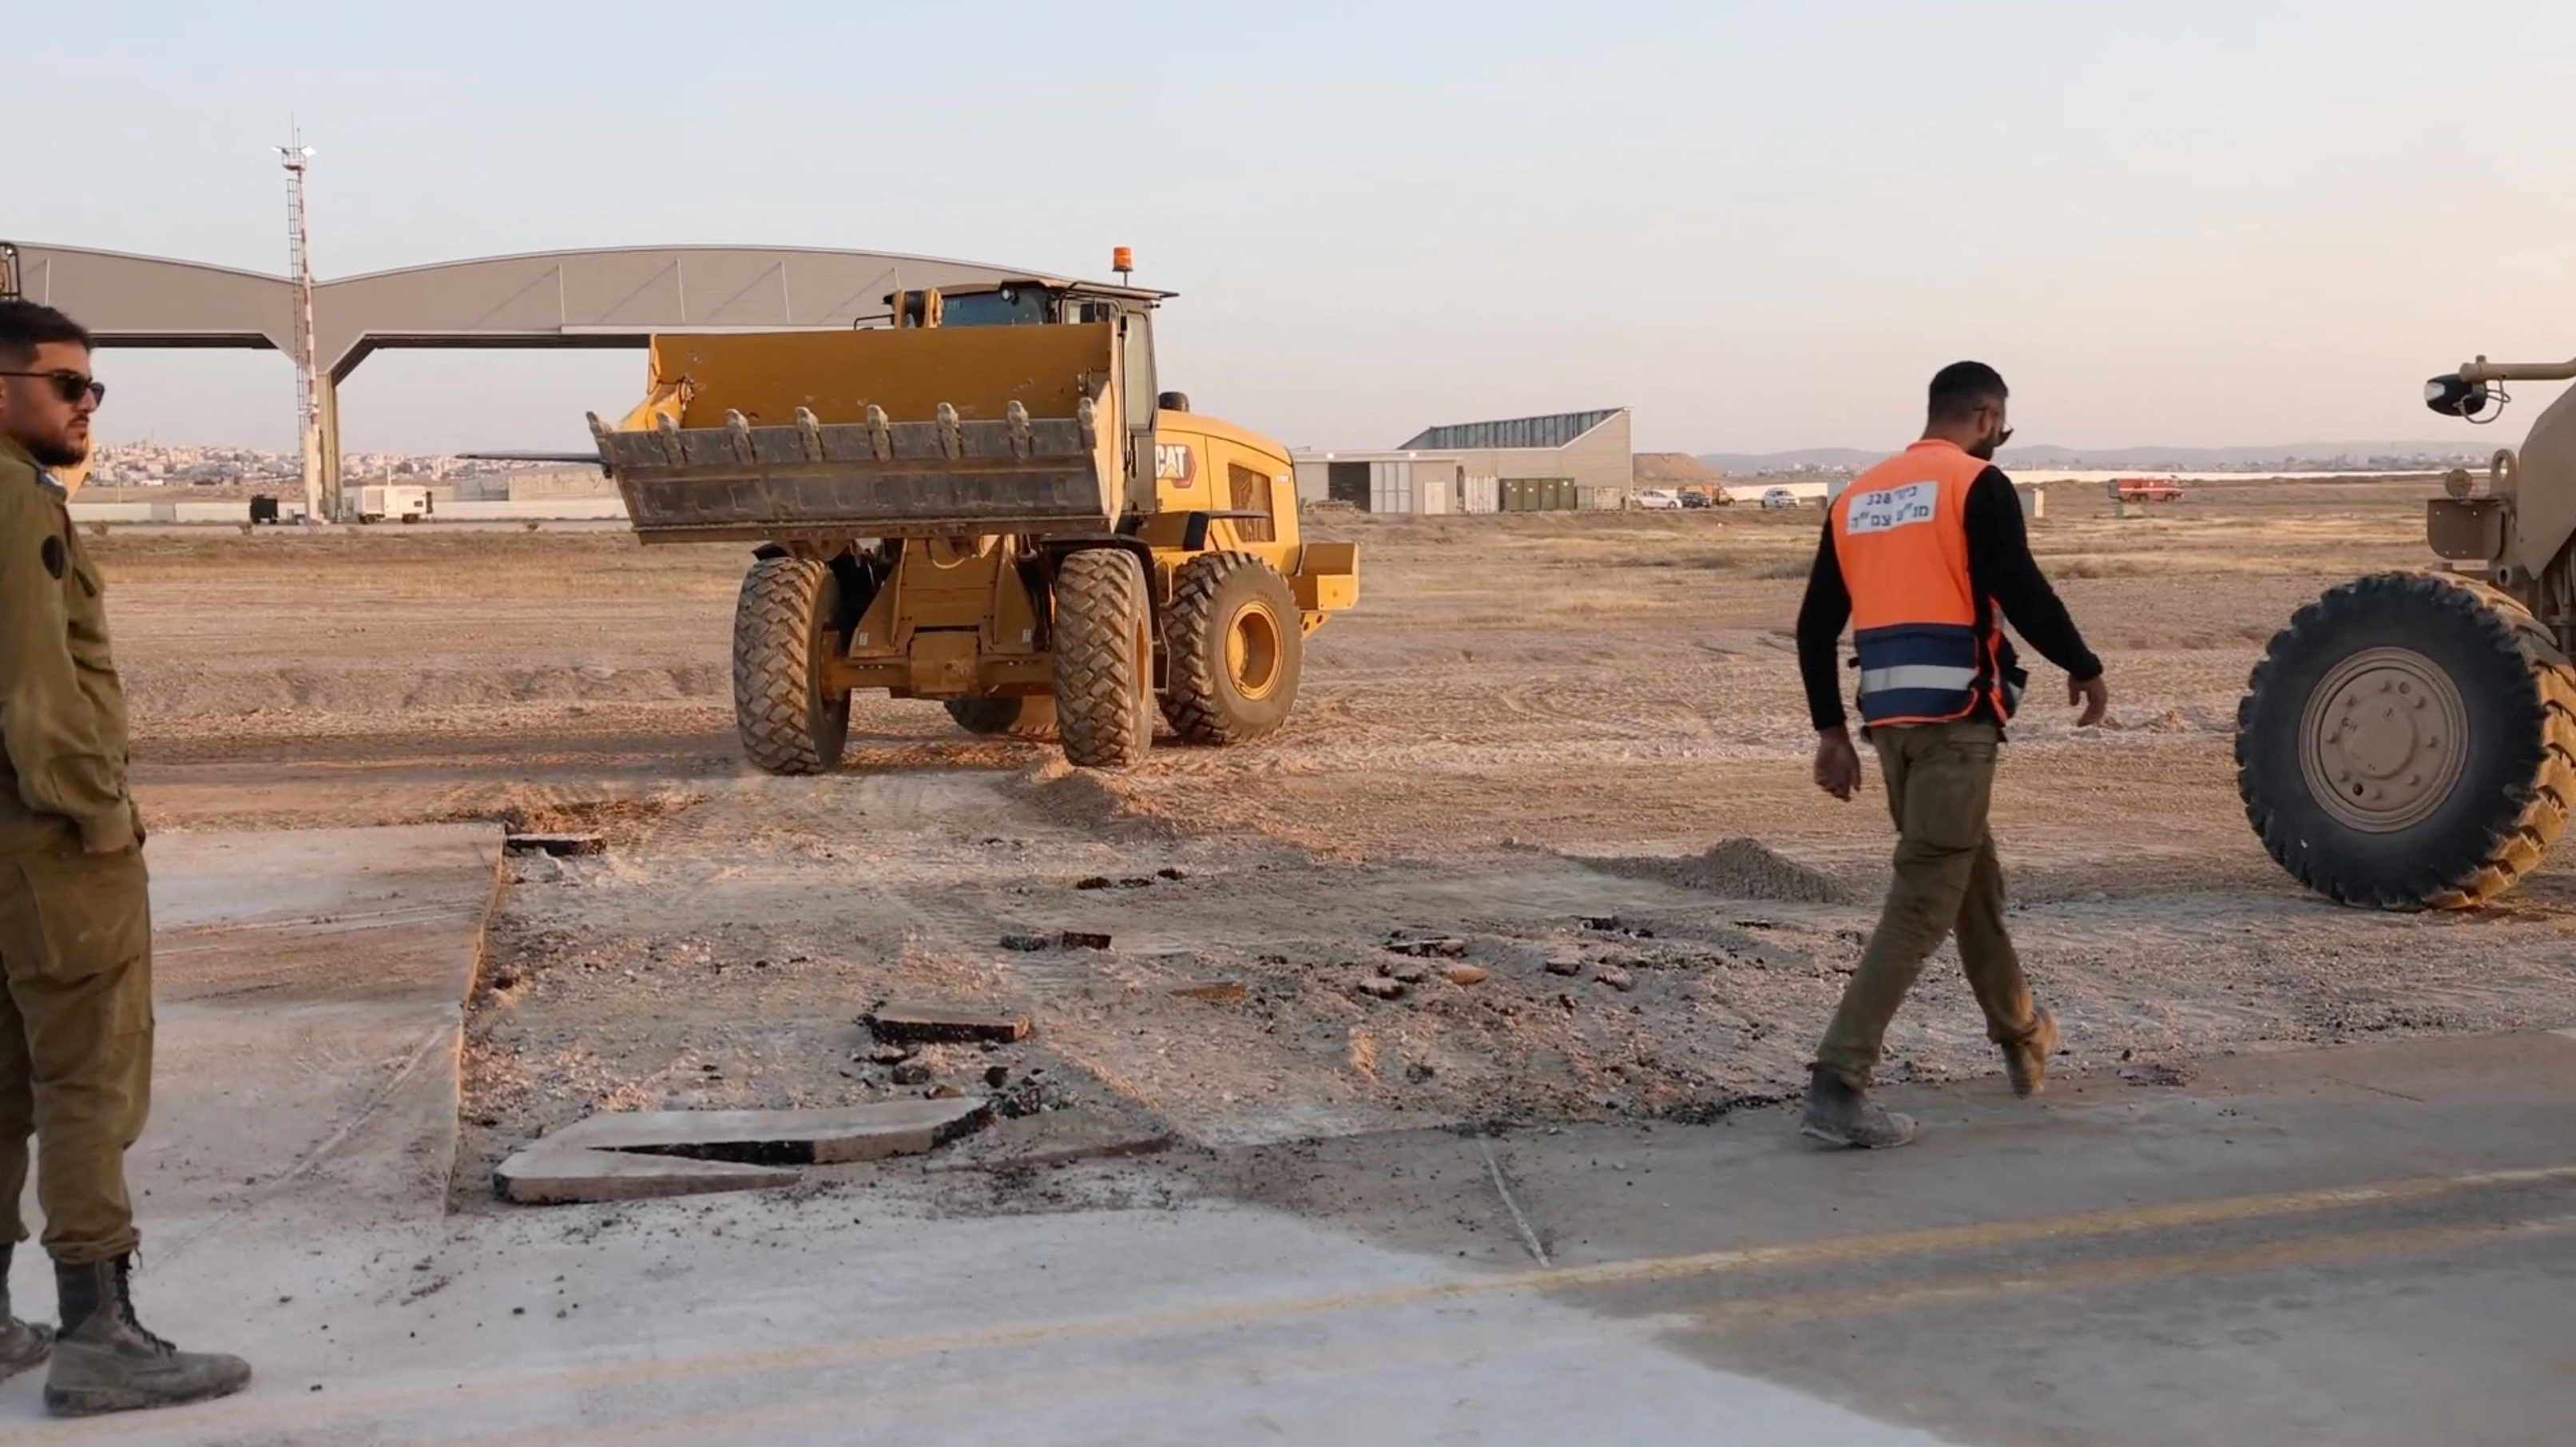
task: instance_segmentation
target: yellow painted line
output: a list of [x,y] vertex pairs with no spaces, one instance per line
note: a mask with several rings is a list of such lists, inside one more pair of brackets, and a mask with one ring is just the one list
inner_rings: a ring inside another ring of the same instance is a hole
[[[1226,1358],[1134,1367],[1012,1374],[933,1388],[830,1394],[756,1407],[712,1409],[683,1416],[576,1427],[547,1426],[461,1439],[472,1447],[555,1447],[757,1436],[821,1419],[864,1412],[872,1417],[909,1416],[957,1405],[1056,1401],[1117,1391],[1377,1369],[1424,1358],[1454,1362],[1486,1353],[1561,1347],[1567,1338],[1562,1323],[1546,1321],[1483,1329],[1449,1328],[1327,1349],[1268,1347]],[[2093,1259],[2015,1277],[1967,1277],[1913,1287],[1738,1299],[1635,1319],[1601,1321],[1585,1335],[1590,1339],[1645,1337],[1743,1318],[1765,1323],[1835,1317],[2086,1288],[2134,1286],[2198,1277],[2280,1270],[2354,1258],[2379,1259],[2459,1247],[2503,1244],[2576,1232],[2576,1214],[2539,1221],[2387,1230],[2235,1250],[2196,1251],[2114,1260]]]
[[[1857,1262],[2248,1221],[2297,1214],[2414,1202],[2494,1188],[2576,1182],[2576,1163],[2090,1212],[1636,1260],[1339,1290],[1278,1298],[1024,1322],[996,1326],[748,1351],[648,1357],[527,1371],[468,1382],[464,1391],[478,1403],[509,1395],[566,1394],[673,1381],[801,1371],[1073,1341],[1197,1334],[1339,1313],[1391,1309],[1528,1293],[1718,1276],[1763,1269]],[[452,1380],[444,1385],[389,1386],[314,1402],[237,1399],[191,1412],[204,1429],[244,1430],[268,1420],[310,1423],[459,1400]],[[94,1429],[76,1421],[47,1440],[82,1440],[90,1434],[129,1438],[134,1423]]]

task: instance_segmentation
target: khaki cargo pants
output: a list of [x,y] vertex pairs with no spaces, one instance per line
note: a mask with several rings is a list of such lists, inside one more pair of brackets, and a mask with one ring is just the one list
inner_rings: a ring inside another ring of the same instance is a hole
[[1947,723],[1871,729],[1899,839],[1894,856],[1895,877],[1878,923],[1822,1041],[1816,1061],[1858,1089],[1869,1086],[1890,1021],[1930,956],[1955,929],[1967,980],[1987,1017],[1989,1038],[2001,1045],[2025,1040],[2036,1025],[2034,1005],[2005,924],[2005,885],[1987,819],[2000,742],[2000,728],[1982,720]]
[[147,877],[139,846],[109,855],[84,854],[69,840],[54,847],[0,856],[0,1128],[0,1241],[21,1242],[29,1236],[22,1217],[31,1129],[37,1141],[39,1201],[45,1218],[44,1250],[57,1261],[80,1265],[130,1253],[138,1242],[124,1174],[124,1155],[143,1130],[148,1109],[153,1029]]

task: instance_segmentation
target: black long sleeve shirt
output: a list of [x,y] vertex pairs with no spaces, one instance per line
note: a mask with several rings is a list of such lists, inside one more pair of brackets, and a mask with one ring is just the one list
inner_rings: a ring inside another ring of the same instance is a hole
[[[2019,500],[2006,474],[1990,465],[1973,481],[1963,507],[1971,587],[1984,625],[1990,599],[2024,641],[2079,683],[2101,676],[2102,668],[2031,555]],[[1799,664],[1812,721],[1819,732],[1846,724],[1837,664],[1838,642],[1851,614],[1851,599],[1840,569],[1829,520],[1823,535],[1795,627]],[[1977,715],[1999,723],[1990,698],[1980,697]]]

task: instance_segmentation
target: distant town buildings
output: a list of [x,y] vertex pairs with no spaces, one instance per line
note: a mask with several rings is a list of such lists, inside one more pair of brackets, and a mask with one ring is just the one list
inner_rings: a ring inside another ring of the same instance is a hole
[[[103,487],[227,486],[301,485],[300,461],[294,454],[237,447],[146,443],[123,443],[97,448],[88,484]],[[352,480],[388,480],[423,483],[503,476],[522,468],[507,463],[439,456],[351,452],[343,457],[343,475]]]

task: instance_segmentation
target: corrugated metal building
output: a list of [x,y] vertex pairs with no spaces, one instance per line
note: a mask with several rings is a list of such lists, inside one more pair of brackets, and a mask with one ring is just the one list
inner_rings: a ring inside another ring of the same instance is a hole
[[1339,501],[1369,512],[1435,515],[1459,513],[1489,513],[1498,510],[1498,486],[1494,477],[1469,477],[1460,458],[1451,454],[1409,451],[1298,451],[1292,455],[1300,502]]
[[1301,502],[1340,501],[1371,512],[1421,514],[1486,513],[1623,507],[1633,482],[1629,410],[1621,408],[1427,428],[1402,448],[1379,451],[1297,451],[1293,456]]
[[1405,449],[1453,454],[1467,476],[1497,478],[1501,511],[1549,510],[1567,507],[1614,510],[1623,507],[1634,484],[1630,409],[1614,408],[1430,427],[1403,445]]

